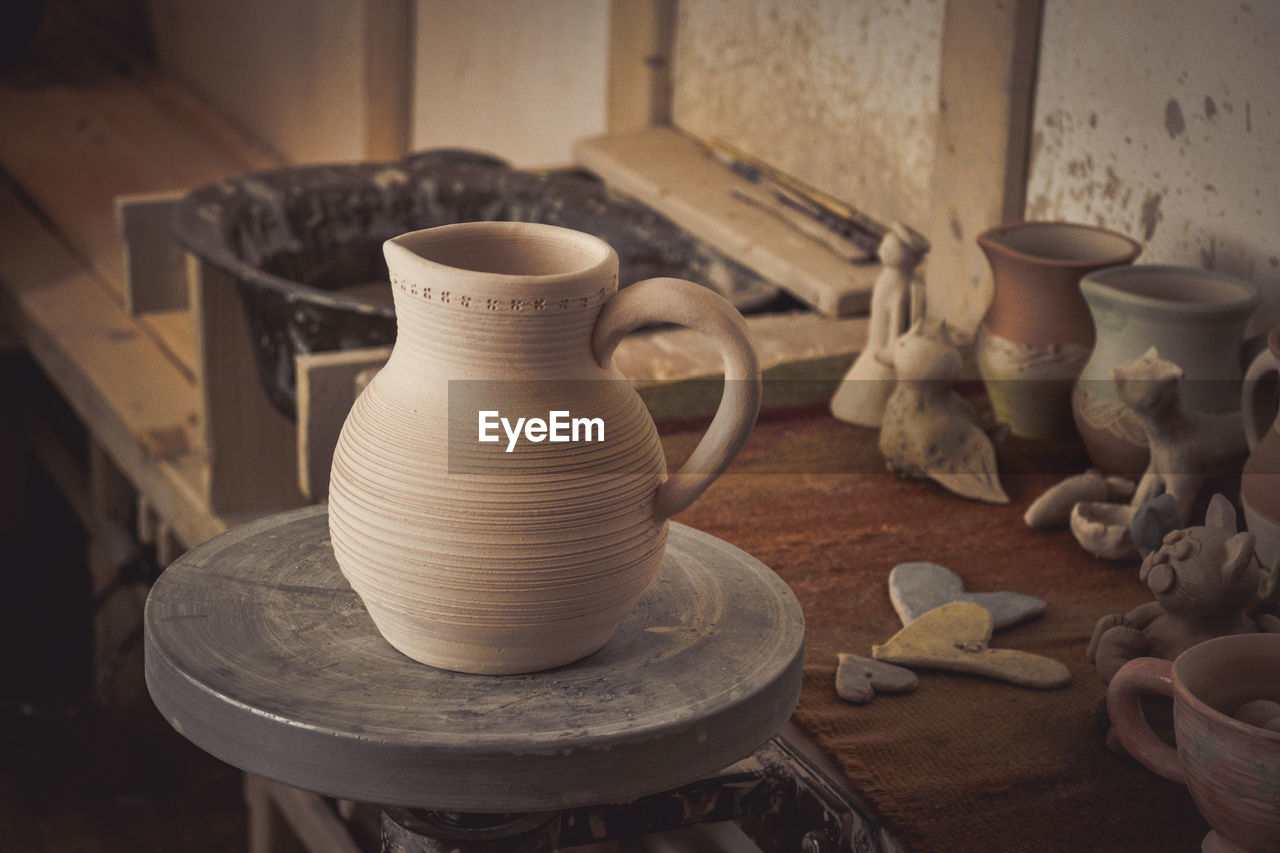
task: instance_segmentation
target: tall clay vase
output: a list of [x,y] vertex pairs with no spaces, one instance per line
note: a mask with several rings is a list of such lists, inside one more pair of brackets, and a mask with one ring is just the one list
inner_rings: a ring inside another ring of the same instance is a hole
[[[570,663],[604,646],[654,576],[663,557],[669,517],[688,505],[726,468],[748,435],[760,406],[760,372],[739,313],[709,289],[673,279],[650,279],[617,292],[618,258],[608,245],[592,236],[545,224],[475,221],[412,232],[384,244],[391,277],[399,332],[390,359],[356,401],[343,427],[333,460],[329,510],[331,538],[338,565],[386,640],[413,659],[439,668],[486,675],[531,672]],[[719,410],[706,434],[680,472],[669,478],[656,430],[642,401],[612,362],[613,349],[630,330],[662,321],[698,328],[717,343],[725,363],[726,384]]]
[[1117,396],[1111,374],[1114,369],[1156,347],[1161,357],[1184,369],[1180,398],[1186,410],[1222,414],[1239,411],[1242,373],[1241,356],[1245,324],[1260,300],[1254,286],[1243,280],[1217,271],[1178,266],[1145,265],[1095,271],[1082,278],[1080,288],[1096,327],[1096,344],[1076,383],[1072,403],[1076,425],[1093,465],[1105,472],[1137,476],[1143,472],[1149,456],[1144,429]]
[[1244,466],[1241,485],[1241,497],[1247,529],[1256,536],[1256,553],[1264,568],[1270,569],[1280,557],[1280,411],[1280,327],[1275,327],[1267,338],[1268,348],[1259,353],[1246,372],[1242,388],[1242,409],[1246,438],[1251,452]]
[[1093,326],[1077,285],[1084,274],[1100,268],[1131,263],[1141,250],[1140,244],[1120,234],[1096,227],[1065,222],[1024,222],[994,228],[977,237],[991,267],[994,280],[993,299],[974,340],[978,371],[987,389],[995,417],[1008,425],[1013,435],[1034,440],[1053,442],[1073,438],[1070,396],[1074,382],[1090,354],[1093,343]]

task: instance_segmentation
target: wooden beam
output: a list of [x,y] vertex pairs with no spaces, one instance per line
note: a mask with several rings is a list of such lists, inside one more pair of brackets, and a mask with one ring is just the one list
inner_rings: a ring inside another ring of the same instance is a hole
[[195,386],[133,318],[128,317],[107,290],[7,185],[0,184],[0,234],[4,234],[4,251],[0,253],[0,313],[117,466],[142,491],[151,495],[158,512],[168,519],[184,542],[191,546],[223,531],[226,523],[210,513],[195,491],[203,466],[203,444],[198,428],[200,405]]
[[606,127],[610,134],[670,124],[671,51],[675,24],[675,0],[612,0],[610,7],[606,107]]
[[933,217],[927,233],[933,245],[925,263],[928,311],[933,318],[944,320],[961,334],[972,334],[991,300],[990,272],[975,239],[986,228],[1023,217],[1035,78],[1043,0],[947,0],[943,26],[939,123],[933,185]]

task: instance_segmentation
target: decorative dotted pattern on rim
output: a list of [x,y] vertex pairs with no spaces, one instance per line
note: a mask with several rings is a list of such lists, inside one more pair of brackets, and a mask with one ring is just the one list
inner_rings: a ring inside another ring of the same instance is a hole
[[454,305],[466,309],[481,307],[492,312],[520,313],[553,310],[586,309],[593,304],[601,304],[607,301],[610,295],[610,289],[602,286],[592,295],[576,297],[563,297],[551,299],[539,298],[481,298],[451,290],[443,290],[430,287],[420,288],[416,282],[408,282],[392,274],[391,281],[393,287],[411,297],[446,305]]

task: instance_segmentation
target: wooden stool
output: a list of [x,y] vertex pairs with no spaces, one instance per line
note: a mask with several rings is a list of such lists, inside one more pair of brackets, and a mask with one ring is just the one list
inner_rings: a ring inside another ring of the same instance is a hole
[[764,563],[711,536],[673,522],[661,571],[607,646],[568,667],[520,676],[477,676],[439,670],[408,659],[383,640],[332,558],[325,507],[310,507],[247,523],[188,552],[167,569],[151,590],[145,613],[146,681],[153,700],[175,729],[207,752],[237,767],[305,790],[382,806],[385,850],[555,849],[557,812],[574,807],[626,802],[697,780],[749,755],[783,726],[799,700],[804,616],[790,589]]

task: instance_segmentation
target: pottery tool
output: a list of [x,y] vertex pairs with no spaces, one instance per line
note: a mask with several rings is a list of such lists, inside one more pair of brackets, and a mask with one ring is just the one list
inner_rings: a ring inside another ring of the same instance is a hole
[[858,247],[865,256],[875,257],[876,248],[887,229],[883,226],[839,200],[785,173],[720,139],[713,137],[703,139],[702,143],[712,156],[751,183],[766,186],[777,206],[793,210]]

